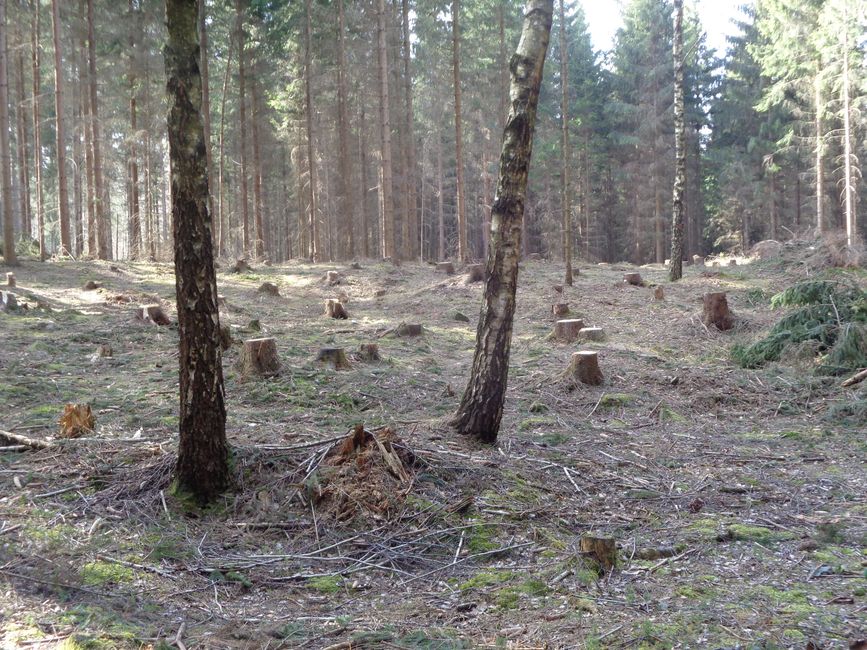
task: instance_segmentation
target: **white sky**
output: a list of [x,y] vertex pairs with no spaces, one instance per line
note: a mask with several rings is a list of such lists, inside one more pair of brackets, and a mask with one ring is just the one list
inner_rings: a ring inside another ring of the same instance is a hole
[[[724,55],[726,46],[725,37],[735,31],[735,27],[731,24],[731,19],[739,15],[739,8],[746,0],[686,0],[686,4],[697,5],[703,28],[707,33],[707,43],[709,47],[716,49],[718,56]],[[621,25],[621,10],[622,0],[580,0],[586,15],[594,45],[598,49],[610,51],[615,33]]]

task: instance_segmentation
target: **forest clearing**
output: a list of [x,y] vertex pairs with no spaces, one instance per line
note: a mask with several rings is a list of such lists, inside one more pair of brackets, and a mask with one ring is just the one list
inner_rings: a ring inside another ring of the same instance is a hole
[[[731,346],[760,338],[779,317],[769,298],[795,281],[817,275],[864,284],[864,271],[810,268],[823,252],[798,241],[784,247],[783,258],[734,266],[692,266],[655,301],[653,287],[665,279],[663,266],[581,265],[574,286],[557,291],[559,265],[544,261],[522,262],[509,385],[500,439],[495,446],[476,445],[444,424],[467,380],[482,285],[414,263],[256,265],[242,273],[219,271],[220,317],[235,341],[223,355],[234,486],[207,510],[172,495],[170,480],[177,447],[177,336],[172,267],[143,263],[26,263],[16,270],[19,300],[31,308],[2,315],[4,428],[52,444],[44,450],[0,450],[0,609],[3,647],[124,648],[276,648],[673,648],[844,648],[864,637],[867,528],[863,383],[841,389],[841,378],[812,375],[812,359],[793,351],[781,362],[750,371],[732,363]],[[405,475],[396,473],[376,450],[361,449],[371,466],[349,471],[327,458],[358,422],[372,433],[385,427]],[[273,336],[282,368],[275,377],[241,380],[237,364],[243,339]],[[604,342],[553,341],[552,303],[568,302],[571,317],[604,330]],[[93,432],[72,440],[56,439],[57,421],[66,403],[90,403],[97,422]],[[562,376],[574,350],[598,350],[604,384],[576,387]],[[703,326],[701,297],[710,291],[725,291],[738,324],[727,333]],[[604,572],[578,545],[584,534],[617,540],[617,568]],[[342,371],[314,360],[322,347],[343,347],[351,365]],[[141,304],[160,304],[173,324],[161,327],[135,318]],[[342,293],[349,319],[337,321],[323,314],[326,300]],[[373,342],[380,348],[378,363],[355,358],[360,345]],[[397,336],[400,323],[422,324],[421,336]],[[648,287],[623,283],[627,272],[639,272]],[[278,296],[258,291],[266,281],[276,285]],[[326,271],[340,273],[331,287]]]

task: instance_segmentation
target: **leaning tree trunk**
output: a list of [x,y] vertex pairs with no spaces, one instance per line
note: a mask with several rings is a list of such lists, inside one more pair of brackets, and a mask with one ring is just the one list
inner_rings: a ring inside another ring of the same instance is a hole
[[568,59],[566,35],[564,0],[560,0],[559,7],[559,14],[560,24],[559,31],[561,90],[561,119],[562,123],[561,164],[561,196],[563,227],[563,252],[565,264],[565,274],[564,283],[569,286],[573,286],[572,251],[572,223],[569,202],[569,129],[568,106]]
[[675,176],[673,190],[673,208],[671,254],[669,276],[671,281],[682,279],[682,264],[684,248],[684,198],[686,179],[686,161],[684,107],[684,73],[683,40],[683,0],[674,0],[675,13],[673,54],[674,62],[674,110],[675,132]]
[[164,51],[169,105],[168,126],[177,301],[179,333],[180,397],[180,436],[176,475],[179,489],[191,492],[200,501],[209,502],[219,495],[229,484],[228,449],[225,432],[225,409],[220,342],[220,332],[210,215],[208,211],[208,175],[201,104],[202,99],[197,26],[197,0],[166,0],[167,43]]
[[487,261],[485,294],[477,330],[476,346],[470,379],[452,423],[459,433],[473,436],[484,442],[493,443],[496,439],[501,420],[506,389],[519,262],[521,251],[521,232],[537,105],[552,21],[553,0],[528,0],[521,38],[517,50],[510,63],[511,77],[511,105],[504,132],[499,174],[491,221],[491,245]]
[[2,185],[3,235],[4,239],[3,254],[5,263],[10,266],[18,264],[15,250],[14,223],[12,193],[12,162],[9,135],[10,125],[9,121],[8,98],[7,31],[6,26],[6,0],[0,0],[0,176],[2,176]]
[[56,163],[58,182],[58,210],[61,240],[61,254],[68,254],[72,251],[69,218],[68,194],[65,143],[65,133],[63,115],[65,110],[62,89],[63,78],[62,63],[62,52],[60,36],[60,15],[59,0],[52,0],[52,21],[54,46],[55,92]]

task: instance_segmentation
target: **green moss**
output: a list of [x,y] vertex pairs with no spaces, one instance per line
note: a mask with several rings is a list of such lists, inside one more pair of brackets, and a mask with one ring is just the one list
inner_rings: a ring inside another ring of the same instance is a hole
[[773,530],[769,528],[739,524],[731,524],[719,538],[720,541],[753,541],[762,544],[768,544],[793,539],[796,535],[788,531]]
[[84,584],[92,586],[99,586],[111,583],[116,584],[128,583],[134,581],[136,577],[136,572],[130,568],[119,564],[108,562],[96,561],[87,563],[81,568],[79,572]]
[[318,576],[320,577],[309,578],[305,584],[310,588],[324,594],[332,594],[337,593],[343,590],[343,578],[339,576]]
[[635,396],[629,394],[615,393],[610,393],[603,395],[599,402],[599,406],[602,408],[612,408],[625,406],[631,403],[635,400]]
[[512,579],[515,575],[513,571],[499,570],[481,571],[468,580],[460,584],[458,588],[462,591],[466,591],[472,589],[479,589],[499,585]]

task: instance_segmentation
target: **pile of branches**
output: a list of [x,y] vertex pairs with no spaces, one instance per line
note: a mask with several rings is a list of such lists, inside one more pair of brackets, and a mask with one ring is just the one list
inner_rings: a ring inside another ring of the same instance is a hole
[[815,372],[825,375],[840,375],[867,366],[867,292],[852,283],[836,280],[811,280],[797,284],[774,296],[771,302],[773,308],[796,308],[779,320],[764,338],[748,346],[736,345],[732,350],[733,359],[744,368],[758,368],[769,362],[779,361],[785,350],[811,348],[815,361]]

